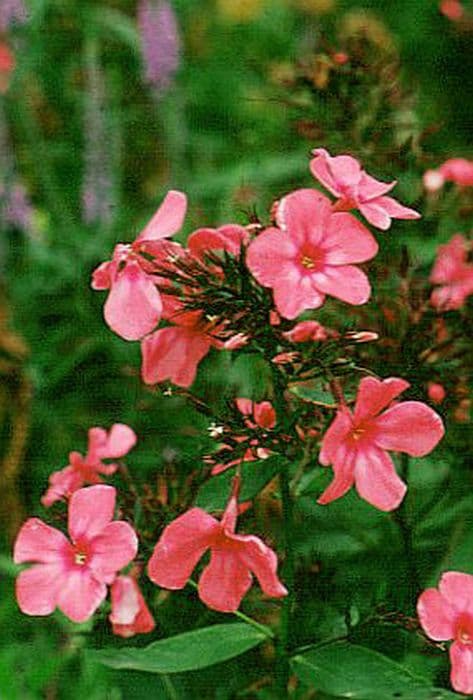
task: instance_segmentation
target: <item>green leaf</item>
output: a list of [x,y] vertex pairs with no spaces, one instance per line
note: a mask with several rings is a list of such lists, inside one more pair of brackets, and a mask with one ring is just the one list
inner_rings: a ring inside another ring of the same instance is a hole
[[446,700],[464,697],[449,691],[430,687],[425,679],[414,675],[399,664],[373,650],[346,642],[336,642],[293,657],[291,662],[295,673],[303,682],[320,691],[336,698],[350,698],[362,700],[386,700],[398,698],[402,700]]
[[[243,463],[241,468],[242,486],[238,501],[243,502],[254,498],[278,472],[280,465],[280,460],[284,459],[279,455],[275,455],[264,460]],[[201,486],[197,495],[196,505],[208,511],[212,511],[224,509],[229,497],[231,489],[231,481],[235,474],[235,469],[231,468],[224,472],[211,478]]]
[[267,639],[266,635],[248,624],[240,623],[214,625],[161,640],[143,648],[124,647],[119,649],[107,649],[87,652],[91,659],[112,668],[144,671],[154,673],[178,673],[201,669],[227,660],[244,653]]

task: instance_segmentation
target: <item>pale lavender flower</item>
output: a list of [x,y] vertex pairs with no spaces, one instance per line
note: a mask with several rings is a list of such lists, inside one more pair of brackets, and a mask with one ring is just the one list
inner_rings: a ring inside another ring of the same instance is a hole
[[5,223],[21,230],[26,233],[31,234],[35,234],[34,211],[25,188],[20,183],[17,183],[5,189],[0,195],[2,202],[2,217]]
[[138,22],[140,31],[142,54],[145,67],[145,79],[156,89],[157,93],[162,93],[170,87],[179,65],[180,55],[180,40],[177,20],[173,9],[167,0],[141,0],[138,9]]
[[23,23],[27,21],[28,17],[28,13],[23,0],[0,0],[0,30],[5,32],[13,23]]

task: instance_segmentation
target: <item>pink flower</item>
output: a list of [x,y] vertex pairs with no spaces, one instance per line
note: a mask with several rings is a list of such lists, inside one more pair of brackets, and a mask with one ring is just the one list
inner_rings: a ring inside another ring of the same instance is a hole
[[125,456],[136,444],[136,435],[132,429],[124,424],[114,424],[108,433],[103,428],[97,427],[91,428],[88,432],[88,449],[85,457],[74,451],[69,454],[69,465],[63,469],[52,473],[49,479],[50,485],[41,501],[44,506],[50,506],[56,501],[69,496],[87,483],[94,484],[101,483],[101,474],[108,476],[114,473],[117,468],[116,464],[103,464],[103,459],[116,459]]
[[445,180],[453,182],[458,185],[464,187],[469,186],[473,186],[473,161],[470,161],[464,158],[454,158],[446,161],[440,166],[438,170]]
[[159,281],[151,261],[141,255],[141,251],[157,257],[160,251],[166,252],[166,244],[162,241],[174,234],[182,227],[187,205],[186,195],[177,191],[170,191],[148,224],[132,244],[118,244],[115,248],[112,260],[102,263],[93,273],[92,288],[98,290],[111,289],[104,308],[105,321],[113,331],[126,340],[138,340],[155,328],[161,317],[162,311],[162,300],[156,285]]
[[396,181],[389,183],[379,181],[366,173],[356,159],[347,155],[332,157],[324,148],[319,148],[312,151],[315,157],[310,164],[311,173],[334,195],[339,198],[334,208],[338,211],[345,211],[356,207],[372,225],[382,230],[390,229],[392,218],[405,219],[420,219],[420,214],[414,210],[403,206],[394,199],[385,195],[396,185]]
[[444,311],[458,309],[463,306],[468,296],[473,295],[473,264],[467,262],[469,248],[467,242],[461,234],[456,234],[448,243],[439,247],[436,261],[430,276],[430,281],[441,286],[433,290],[431,297],[431,303],[436,309]]
[[388,511],[395,509],[403,499],[407,488],[396,472],[388,451],[403,452],[416,457],[424,456],[432,451],[444,434],[444,428],[441,418],[426,404],[414,400],[391,404],[395,398],[409,387],[409,383],[400,378],[389,378],[383,381],[370,377],[366,377],[361,380],[353,414],[346,406],[341,407],[323,438],[319,460],[324,466],[333,465],[334,479],[318,500],[319,504],[326,504],[344,495],[355,484],[359,496],[381,510]]
[[439,170],[432,169],[428,169],[423,176],[423,185],[427,192],[434,193],[440,190],[443,186],[445,182],[445,178]]
[[[246,422],[249,428],[254,428],[259,427],[266,430],[270,430],[274,428],[276,423],[276,413],[270,401],[265,401],[258,403],[246,398],[238,398],[234,401],[241,414],[246,417]],[[250,419],[251,416],[253,420]]]
[[299,343],[311,341],[324,341],[328,339],[327,329],[317,322],[308,320],[300,322],[289,331],[282,334],[285,338],[294,343]]
[[145,601],[138,585],[134,578],[130,576],[121,575],[116,578],[111,587],[111,605],[112,609],[109,618],[112,625],[112,630],[114,634],[127,638],[139,634],[147,633],[153,630],[155,626],[155,621]]
[[22,612],[29,615],[48,615],[58,608],[73,621],[82,622],[90,618],[106,597],[108,585],[114,581],[116,573],[136,556],[138,545],[136,534],[128,523],[121,521],[112,521],[115,505],[116,491],[112,486],[98,485],[77,490],[72,496],[69,503],[68,526],[71,542],[60,531],[49,526],[37,518],[29,518],[21,528],[14,546],[14,560],[16,564],[30,562],[35,565],[19,573],[16,586],[17,601]]
[[249,233],[245,227],[235,224],[227,224],[216,229],[212,228],[202,228],[195,231],[190,235],[187,241],[187,245],[189,252],[199,258],[203,258],[206,251],[222,250],[232,254],[237,257],[240,252],[242,244],[248,243],[249,237]]
[[231,497],[220,522],[200,508],[193,508],[179,517],[165,528],[148,564],[148,573],[151,580],[159,586],[173,590],[182,589],[186,584],[198,562],[207,550],[211,551],[210,562],[204,569],[199,581],[199,597],[208,607],[223,612],[236,612],[243,597],[252,585],[253,575],[257,578],[262,589],[267,596],[282,597],[288,592],[277,577],[277,558],[275,553],[256,536],[235,534],[238,511],[237,497],[238,483],[236,478]]
[[357,305],[365,303],[369,298],[371,289],[366,274],[352,264],[366,261],[374,257],[378,249],[377,243],[368,230],[349,213],[334,213],[327,197],[313,190],[301,189],[290,194],[281,200],[277,210],[277,221],[279,228],[268,228],[255,238],[248,247],[246,261],[249,269],[261,285],[272,288],[277,311],[285,318],[293,319],[306,309],[321,307],[328,294],[348,303]]
[[442,0],[439,5],[439,9],[442,14],[446,17],[452,21],[458,21],[463,17],[464,13],[464,8],[459,0]]
[[433,382],[428,382],[428,395],[431,401],[437,404],[439,404],[443,402],[446,396],[446,391],[443,385],[439,383]]
[[445,573],[441,577],[438,589],[430,588],[424,591],[418,599],[417,610],[421,625],[427,635],[435,641],[443,641],[454,640],[449,650],[451,665],[451,671],[450,678],[453,688],[460,693],[473,694],[473,576],[459,572],[450,571]]

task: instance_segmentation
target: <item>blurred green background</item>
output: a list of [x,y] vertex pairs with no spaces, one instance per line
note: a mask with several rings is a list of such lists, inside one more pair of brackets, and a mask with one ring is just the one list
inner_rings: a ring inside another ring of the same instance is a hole
[[[384,179],[399,178],[398,198],[424,210],[421,174],[451,155],[472,155],[473,54],[471,26],[442,17],[434,0],[394,0],[363,2],[312,0],[173,0],[174,19],[138,20],[138,3],[127,0],[28,0],[26,18],[4,24],[0,39],[16,57],[8,89],[0,97],[0,230],[0,418],[3,482],[0,576],[0,699],[83,700],[200,697],[231,698],[246,682],[238,669],[256,668],[252,658],[172,680],[141,674],[117,674],[86,662],[81,651],[90,635],[96,645],[108,637],[105,618],[78,631],[59,614],[50,619],[31,619],[18,613],[13,594],[14,568],[10,562],[11,538],[26,514],[46,515],[39,502],[51,471],[66,465],[69,450],[85,451],[87,428],[125,421],[136,430],[140,442],[127,461],[139,485],[173,469],[185,475],[198,468],[201,456],[209,446],[205,421],[178,398],[162,398],[140,385],[138,346],[115,337],[102,322],[103,294],[90,290],[90,271],[109,256],[115,243],[131,241],[153,213],[169,188],[180,189],[189,195],[189,213],[181,239],[197,226],[246,221],[253,211],[265,219],[269,203],[294,186],[314,186],[307,166],[310,149],[318,146],[358,155]],[[459,223],[439,211],[407,227],[410,250],[422,265],[430,266],[436,247]],[[158,606],[156,639],[215,618],[183,594],[175,594],[174,607]],[[350,77],[333,64],[334,51],[346,51],[357,30],[368,48],[367,78]],[[197,389],[211,397],[242,385],[239,372],[209,359]],[[327,546],[335,557],[338,546],[322,538],[299,553],[314,558]],[[372,87],[386,79],[386,66],[395,68],[387,98]],[[307,617],[322,624],[320,601],[307,599]],[[366,541],[351,575],[357,580],[356,566],[374,566]],[[385,129],[377,136],[362,120],[369,114]],[[373,103],[378,97],[385,114],[386,122],[378,121]],[[354,104],[342,103],[353,78]],[[155,80],[145,78],[151,63]],[[372,573],[373,589],[382,578]],[[400,160],[391,161],[393,148]]]

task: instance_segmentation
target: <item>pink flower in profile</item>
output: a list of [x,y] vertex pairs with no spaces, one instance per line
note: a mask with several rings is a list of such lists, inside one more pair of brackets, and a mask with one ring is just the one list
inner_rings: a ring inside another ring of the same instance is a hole
[[239,481],[235,478],[232,495],[220,522],[200,508],[193,508],[176,519],[165,528],[155,548],[148,565],[148,575],[153,582],[162,587],[173,590],[181,589],[185,586],[198,562],[207,550],[211,551],[210,561],[201,574],[198,589],[201,601],[212,609],[223,612],[236,612],[243,597],[251,587],[254,574],[266,596],[283,597],[288,592],[277,577],[277,558],[275,553],[256,536],[235,534],[238,511],[237,501]]
[[287,319],[293,319],[306,309],[317,308],[324,304],[326,293],[348,303],[357,305],[365,303],[369,298],[371,289],[366,274],[352,264],[366,261],[374,257],[378,249],[377,243],[369,231],[351,214],[333,212],[329,198],[311,189],[300,189],[283,198],[278,206],[276,216],[278,228],[267,228],[249,244],[246,258],[247,266],[261,285],[272,288],[276,307],[279,313]]
[[391,197],[384,196],[396,185],[396,181],[389,183],[379,181],[366,173],[356,159],[347,155],[332,157],[324,148],[319,148],[312,151],[315,156],[311,161],[310,168],[313,175],[319,181],[334,195],[339,198],[334,207],[336,211],[345,211],[355,208],[359,210],[370,224],[382,230],[390,229],[392,218],[403,219],[420,219],[420,214],[414,210],[404,206]]
[[438,588],[429,588],[420,595],[417,605],[417,611],[421,625],[427,636],[436,641],[445,641],[454,640],[449,650],[451,665],[450,679],[453,687],[458,693],[473,694],[473,576],[465,573],[450,571],[444,573],[441,577]]
[[203,258],[206,252],[220,250],[228,252],[235,256],[240,255],[241,246],[249,241],[249,235],[248,231],[245,227],[235,224],[227,224],[216,229],[212,228],[202,228],[195,231],[188,237],[187,246],[189,252],[199,258]]
[[473,295],[473,264],[467,262],[469,249],[467,241],[461,234],[456,234],[447,244],[439,246],[436,261],[430,276],[430,281],[434,284],[442,285],[433,290],[430,301],[435,308],[441,311],[455,310],[463,306],[468,296]]
[[50,485],[40,502],[45,506],[51,506],[54,502],[68,497],[85,484],[97,484],[102,482],[101,475],[109,476],[117,470],[117,464],[105,464],[102,459],[117,459],[126,455],[136,444],[136,435],[130,427],[124,424],[114,424],[108,433],[103,428],[97,427],[91,428],[88,432],[88,449],[85,457],[74,451],[69,454],[69,465],[63,469],[52,473],[49,479]]
[[282,334],[286,339],[294,343],[301,343],[311,341],[323,341],[328,340],[329,334],[326,328],[316,321],[307,320],[300,322],[289,331]]
[[135,635],[148,633],[154,629],[155,625],[154,619],[144,599],[136,580],[130,576],[121,575],[116,578],[111,587],[111,613],[108,618],[112,624],[112,629],[113,633],[119,636],[127,638]]
[[433,450],[444,434],[444,428],[441,418],[423,402],[407,401],[392,404],[393,400],[409,387],[409,383],[400,378],[389,378],[381,381],[372,377],[366,377],[361,380],[353,414],[346,406],[342,406],[323,438],[319,460],[324,466],[333,465],[334,479],[317,501],[321,504],[326,504],[343,496],[354,484],[359,496],[380,510],[391,511],[399,505],[405,494],[407,487],[397,474],[388,451],[403,452],[416,457],[424,456]]
[[37,518],[29,518],[21,528],[14,546],[14,560],[16,564],[33,563],[33,566],[19,573],[16,584],[16,595],[20,609],[27,615],[48,615],[58,608],[74,622],[82,622],[90,618],[106,597],[108,585],[114,581],[116,573],[136,556],[138,545],[136,534],[128,523],[121,521],[112,521],[115,507],[116,489],[107,485],[95,485],[74,492],[69,502],[68,525],[70,540],[60,531],[49,526]]
[[115,248],[112,260],[103,263],[93,272],[92,283],[93,289],[100,290],[111,289],[104,308],[105,321],[113,331],[126,340],[138,340],[155,328],[161,317],[162,311],[162,300],[156,284],[160,280],[151,261],[141,255],[141,251],[156,257],[161,253],[171,252],[173,244],[163,240],[175,234],[182,226],[187,206],[187,197],[179,191],[170,191],[148,224],[132,244],[118,244]]
[[438,168],[438,172],[443,176],[444,180],[453,182],[462,187],[473,186],[473,162],[464,158],[453,158],[446,161]]

